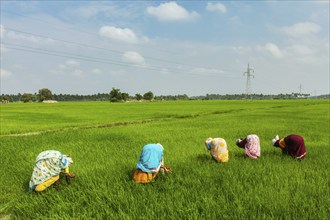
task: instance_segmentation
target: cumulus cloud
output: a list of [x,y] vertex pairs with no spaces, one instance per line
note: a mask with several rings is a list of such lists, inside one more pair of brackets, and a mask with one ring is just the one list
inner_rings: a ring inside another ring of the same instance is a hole
[[160,21],[171,21],[188,20],[192,20],[200,16],[199,15],[198,13],[194,11],[190,12],[188,11],[183,7],[179,5],[175,2],[167,2],[165,3],[161,3],[159,6],[155,7],[151,6],[147,7],[146,11],[148,15],[154,16]]
[[51,38],[47,38],[35,36],[20,33],[13,31],[7,29],[6,31],[4,27],[1,27],[1,37],[4,37],[4,33],[6,38],[17,41],[24,41],[29,43],[38,44],[54,44],[55,41]]
[[102,73],[102,71],[100,69],[96,68],[92,70],[92,73],[95,75],[101,75]]
[[3,78],[7,78],[11,76],[13,74],[9,71],[1,68],[0,70],[0,74],[1,80]]
[[280,28],[280,31],[285,34],[295,38],[298,38],[314,34],[318,33],[321,29],[321,28],[322,27],[317,24],[310,22],[304,22],[300,23],[297,23],[291,26],[287,26]]
[[264,47],[267,51],[271,53],[274,57],[278,58],[282,58],[283,56],[283,55],[280,49],[276,44],[270,43],[266,43],[266,45]]
[[195,68],[191,70],[191,73],[195,75],[210,76],[215,76],[219,75],[224,74],[224,71],[219,69],[202,68]]
[[[4,44],[0,43],[0,49],[1,53],[5,53],[6,52],[10,50],[6,48]],[[0,57],[0,61],[2,58],[3,57]]]
[[80,63],[77,61],[73,59],[69,59],[63,64],[59,64],[56,69],[48,71],[54,74],[61,75],[69,75],[80,76],[84,75],[84,71],[80,69]]
[[122,59],[125,63],[126,62],[136,65],[141,66],[146,66],[146,61],[145,63],[144,57],[137,52],[133,51],[128,51],[123,54]]
[[130,43],[136,43],[138,42],[138,38],[134,32],[131,29],[127,28],[119,28],[111,26],[103,26],[99,31],[99,33],[101,36],[110,38],[115,40],[122,41]]
[[115,10],[114,6],[108,5],[90,5],[88,6],[83,6],[78,8],[74,10],[75,13],[83,17],[89,18],[97,15],[101,13],[104,14],[112,14],[116,11]]
[[206,10],[209,11],[214,12],[218,12],[222,14],[227,12],[225,11],[227,10],[225,6],[226,5],[224,5],[221,3],[209,3],[211,2],[207,3]]
[[80,66],[80,63],[78,61],[71,59],[66,61],[66,65],[72,67],[76,67]]
[[301,45],[295,44],[288,48],[289,50],[293,52],[293,54],[298,55],[313,55],[315,51],[311,49],[311,48],[306,45]]
[[5,33],[5,29],[3,25],[0,25],[0,34],[1,38],[3,38]]

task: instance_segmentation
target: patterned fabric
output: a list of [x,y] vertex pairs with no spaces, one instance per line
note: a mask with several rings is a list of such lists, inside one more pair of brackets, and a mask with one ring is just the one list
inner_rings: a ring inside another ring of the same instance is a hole
[[253,159],[257,159],[261,155],[260,150],[260,144],[259,137],[257,135],[251,134],[246,137],[245,152],[246,155]]
[[228,162],[229,158],[229,153],[227,149],[227,145],[225,140],[222,138],[213,138],[209,137],[205,142],[206,149],[209,150],[212,156],[216,161],[221,162]]
[[301,136],[294,134],[293,134],[281,139],[278,141],[277,146],[281,148],[283,152],[283,153],[287,153],[293,157],[294,157],[301,160],[305,158],[306,154],[306,150],[304,142],[304,140]]
[[42,152],[37,156],[35,163],[35,164],[29,185],[29,191],[34,190],[37,185],[46,181],[52,177],[60,174],[60,173],[62,169],[66,169],[72,162],[71,158],[61,154],[61,152],[54,150],[50,150]]
[[136,169],[138,169],[146,173],[155,173],[159,171],[161,165],[163,165],[163,148],[161,144],[157,143],[158,144],[148,144],[143,147],[139,160],[136,166]]

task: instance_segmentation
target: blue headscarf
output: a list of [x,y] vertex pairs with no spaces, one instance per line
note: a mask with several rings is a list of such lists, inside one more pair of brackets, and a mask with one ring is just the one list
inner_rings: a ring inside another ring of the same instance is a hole
[[139,160],[137,164],[136,168],[139,169],[144,172],[149,173],[154,173],[158,172],[159,169],[163,158],[163,149],[162,145],[158,143],[159,144],[148,144],[143,147]]

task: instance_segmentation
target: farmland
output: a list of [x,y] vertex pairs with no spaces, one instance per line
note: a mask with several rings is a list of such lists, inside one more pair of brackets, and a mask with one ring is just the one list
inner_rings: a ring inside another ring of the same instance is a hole
[[[1,106],[1,172],[0,219],[197,219],[279,219],[327,219],[330,214],[330,175],[328,169],[330,165],[330,153],[329,100],[267,100],[262,101],[190,101],[123,103],[95,102],[66,102],[53,104],[31,103],[13,103]],[[52,187],[41,193],[26,193],[36,156],[43,150],[55,149],[72,156],[74,163],[70,170],[78,176],[69,186],[63,181],[59,190]],[[173,173],[158,176],[155,182],[145,185],[137,184],[132,181],[132,174],[143,146],[148,143],[161,143],[164,147],[165,164],[173,168]],[[271,145],[271,139],[277,134],[282,137],[294,133],[304,136],[307,151],[306,160],[298,161],[284,155]],[[204,142],[207,137],[222,137],[227,141],[229,153],[229,162],[225,164],[216,163],[205,149]],[[245,157],[242,150],[235,146],[236,139],[252,133],[257,134],[261,141],[261,158],[255,161]]]

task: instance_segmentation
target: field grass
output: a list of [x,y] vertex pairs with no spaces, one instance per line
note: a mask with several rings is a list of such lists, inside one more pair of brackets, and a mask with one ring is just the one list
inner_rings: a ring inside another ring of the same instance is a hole
[[[329,177],[330,153],[329,100],[292,100],[290,101],[195,101],[136,103],[80,102],[49,104],[32,104],[13,103],[1,106],[1,159],[0,218],[7,219],[328,219],[330,215],[330,181]],[[60,191],[52,187],[41,193],[26,193],[36,157],[42,150],[55,149],[72,156],[74,162],[70,170],[78,176],[69,186],[63,180]],[[159,175],[155,181],[146,185],[137,184],[132,181],[132,175],[142,148],[145,144],[159,142],[164,146],[165,164],[172,167],[173,174]],[[304,161],[297,161],[283,154],[271,145],[271,140],[277,133],[281,137],[294,133],[299,134],[304,137],[308,155]],[[216,163],[205,149],[204,140],[208,137],[223,137],[227,141],[230,161],[226,164]],[[261,141],[261,159],[254,161],[246,157],[242,150],[235,146],[235,139],[251,133],[257,134]]]

